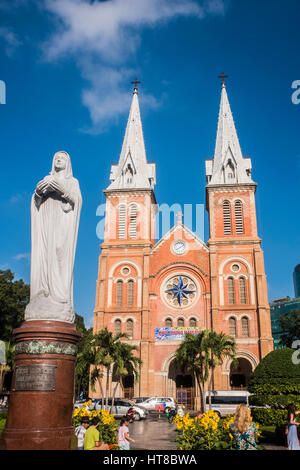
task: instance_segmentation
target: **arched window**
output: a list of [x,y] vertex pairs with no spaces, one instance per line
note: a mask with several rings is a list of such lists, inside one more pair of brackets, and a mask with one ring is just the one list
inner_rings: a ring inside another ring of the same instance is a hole
[[239,200],[235,202],[235,218],[236,234],[243,234],[244,232],[243,213],[243,205],[241,201]]
[[133,306],[134,302],[134,282],[133,280],[129,280],[127,284],[127,305],[129,306]]
[[195,318],[191,318],[189,321],[189,326],[192,327],[196,327],[197,325],[197,320]]
[[136,204],[132,204],[131,206],[130,204],[129,219],[130,217],[129,226],[129,236],[131,239],[135,239],[137,234],[136,235],[137,223],[137,206]]
[[115,335],[122,332],[121,320],[117,319],[116,321],[115,319],[114,326],[114,331]]
[[236,337],[237,333],[236,323],[236,319],[234,317],[230,317],[232,318],[229,318],[229,335],[232,337]]
[[128,319],[126,323],[126,332],[130,340],[131,339],[133,338],[133,325],[134,323],[132,319]]
[[118,237],[120,239],[125,239],[126,237],[126,204],[120,204],[119,207],[119,218]]
[[171,318],[167,318],[165,321],[165,326],[171,328],[173,325],[172,319]]
[[243,317],[242,320],[242,336],[245,337],[249,337],[249,321],[247,317]]
[[179,318],[177,322],[177,326],[180,327],[184,327],[184,319],[183,318]]
[[118,280],[116,286],[116,304],[119,308],[120,307],[123,305],[123,282],[122,280]]
[[231,235],[232,232],[231,227],[231,206],[229,201],[227,200],[226,199],[223,203],[223,215],[224,231],[224,235]]
[[229,277],[227,281],[228,285],[228,304],[235,304],[235,281],[233,277]]
[[240,277],[239,280],[239,293],[240,303],[243,304],[247,304],[247,293],[246,284],[246,280],[244,277]]

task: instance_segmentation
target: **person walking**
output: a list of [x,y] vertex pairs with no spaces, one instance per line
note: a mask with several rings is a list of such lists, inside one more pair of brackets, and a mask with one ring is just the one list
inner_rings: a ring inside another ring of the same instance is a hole
[[118,445],[120,450],[130,450],[130,441],[134,443],[134,439],[130,438],[129,435],[129,429],[128,427],[129,423],[129,419],[125,417],[124,416],[121,420],[120,425],[118,436]]
[[77,426],[75,429],[75,434],[77,437],[78,442],[78,446],[77,449],[80,450],[84,450],[84,439],[87,428],[88,430],[90,419],[89,421],[89,417],[86,416],[81,419],[81,425]]
[[289,406],[288,404],[288,418],[287,416],[288,424],[288,429],[287,438],[288,450],[300,450],[299,440],[298,436],[297,427],[300,424],[296,422],[296,415],[300,413],[300,411],[296,411],[296,408],[294,404],[290,404]]
[[257,450],[256,443],[256,438],[258,431],[256,427],[255,423],[252,423],[250,414],[249,410],[246,405],[242,404],[237,407],[235,414],[234,422],[230,424],[230,430],[235,440],[236,444],[237,450]]

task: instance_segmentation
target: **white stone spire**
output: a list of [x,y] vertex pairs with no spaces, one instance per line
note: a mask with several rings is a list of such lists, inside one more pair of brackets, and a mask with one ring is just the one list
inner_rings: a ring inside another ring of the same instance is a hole
[[233,118],[227,94],[225,83],[223,81],[222,88],[221,99],[218,126],[214,158],[215,159],[206,161],[206,174],[208,185],[223,184],[231,184],[254,183],[251,178],[251,158],[243,158]]
[[130,189],[153,189],[155,182],[155,164],[147,164],[145,147],[141,120],[139,107],[137,87],[135,86],[129,116],[121,152],[118,165],[112,165],[110,177],[111,183],[107,190]]

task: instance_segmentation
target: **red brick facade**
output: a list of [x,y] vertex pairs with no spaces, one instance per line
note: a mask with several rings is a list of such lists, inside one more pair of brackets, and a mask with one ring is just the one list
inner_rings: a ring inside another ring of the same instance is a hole
[[[139,355],[143,362],[140,379],[131,392],[135,396],[175,396],[179,388],[193,388],[194,404],[197,407],[199,394],[192,378],[176,369],[171,362],[180,341],[172,339],[161,340],[155,337],[155,329],[169,326],[201,327],[235,335],[240,363],[238,370],[232,373],[228,360],[215,372],[214,385],[215,390],[227,390],[233,387],[247,386],[247,377],[265,355],[273,349],[266,280],[261,242],[257,233],[255,199],[256,183],[206,185],[206,208],[209,214],[210,237],[206,245],[179,221],[161,240],[155,243],[155,198],[153,189],[106,189],[107,204],[104,242],[101,246],[94,318],[94,333],[105,327],[112,331],[130,332],[130,342],[138,347]],[[193,292],[180,306],[167,291],[181,277]],[[224,200],[229,208],[230,234],[224,234]],[[136,203],[137,217],[133,230],[130,208],[131,203]],[[184,252],[175,254],[174,247],[175,240],[184,242]],[[120,204],[126,204],[124,220],[120,222]],[[116,395],[124,397],[124,388],[120,387]],[[124,226],[122,233],[119,226],[122,222]],[[95,396],[99,396],[99,390],[96,390]]]

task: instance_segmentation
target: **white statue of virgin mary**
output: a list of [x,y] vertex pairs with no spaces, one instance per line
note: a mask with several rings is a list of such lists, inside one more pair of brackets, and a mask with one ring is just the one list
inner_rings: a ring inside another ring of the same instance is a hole
[[32,241],[31,258],[31,268],[30,301],[26,308],[25,315],[25,320],[55,320],[69,322],[74,322],[73,291],[73,270],[78,229],[82,200],[78,180],[73,177],[71,163],[68,153],[61,151],[54,154],[51,173],[37,184],[31,203],[31,237]]

